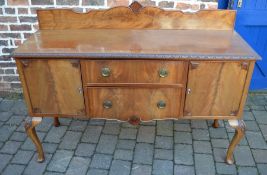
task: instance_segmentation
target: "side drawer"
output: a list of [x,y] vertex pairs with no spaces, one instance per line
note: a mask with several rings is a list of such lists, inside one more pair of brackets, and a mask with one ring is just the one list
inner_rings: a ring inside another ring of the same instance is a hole
[[187,71],[187,62],[181,61],[171,61],[149,60],[150,61],[142,60],[85,60],[81,61],[83,80],[84,85],[87,85],[91,83],[149,83],[172,84],[185,84],[185,82]]
[[135,116],[143,120],[161,119],[168,118],[177,118],[180,113],[182,93],[182,88],[118,88],[114,87],[106,88],[95,88],[86,88],[86,92],[87,114],[89,114],[89,117],[95,118],[99,117],[104,118],[109,118],[123,120],[127,120],[132,117]]

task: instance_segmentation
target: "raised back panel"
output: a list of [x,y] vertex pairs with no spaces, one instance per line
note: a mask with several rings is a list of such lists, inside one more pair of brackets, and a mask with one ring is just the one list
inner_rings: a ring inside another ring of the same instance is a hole
[[39,10],[37,11],[40,29],[46,30],[59,29],[104,29],[102,28],[109,29],[195,29],[218,30],[232,30],[234,25],[236,12],[232,10],[203,10],[191,13],[185,13],[181,11],[168,11],[155,7],[144,7],[137,2],[133,2],[129,7],[116,7],[105,10],[92,10],[86,13],[79,13],[69,9],[53,9]]

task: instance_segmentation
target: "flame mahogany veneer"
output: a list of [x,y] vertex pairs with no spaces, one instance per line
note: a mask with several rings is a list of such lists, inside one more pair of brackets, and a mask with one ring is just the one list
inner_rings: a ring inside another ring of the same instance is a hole
[[[142,7],[139,3],[135,2],[128,7],[117,7],[106,10],[93,10],[86,13],[78,13],[68,9],[37,10],[40,29],[15,51],[14,55],[17,65],[29,114],[33,117],[55,117],[55,125],[59,126],[58,117],[75,117],[116,119],[129,122],[134,124],[155,119],[216,119],[216,127],[218,127],[217,119],[238,120],[242,118],[242,112],[245,103],[254,64],[259,57],[233,29],[236,12],[231,10],[205,10],[192,13],[184,13],[180,11],[167,11],[154,7]],[[40,120],[32,125],[27,124],[26,131],[38,148],[39,155],[38,160],[42,161],[43,153],[38,138],[34,132],[34,127]],[[243,134],[242,125],[235,125],[237,132],[234,141],[230,144],[227,162],[232,163],[232,150]]]

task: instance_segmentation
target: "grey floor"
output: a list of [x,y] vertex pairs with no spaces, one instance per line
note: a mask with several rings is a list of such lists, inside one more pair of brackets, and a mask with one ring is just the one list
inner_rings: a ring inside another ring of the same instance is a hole
[[57,128],[52,125],[53,120],[50,118],[45,118],[42,123],[37,128],[38,134],[42,141],[46,158],[45,162],[40,164],[36,162],[36,155],[35,148],[24,132],[23,124],[27,114],[23,100],[12,100],[0,98],[0,174],[6,174],[10,175],[21,174],[31,174],[35,175],[42,174],[50,175],[69,174],[81,175],[85,174],[90,175],[104,175],[108,174],[115,175],[147,175],[151,174],[160,175],[169,175],[173,174],[182,175],[201,174],[205,175],[222,174],[239,174],[243,175],[247,174],[251,175],[256,174],[267,174],[267,95],[250,95],[244,113],[244,119],[247,127],[246,136],[242,141],[235,151],[234,156],[236,163],[230,166],[224,163],[226,149],[235,131],[229,127],[226,121],[220,121],[220,128],[215,129],[211,127],[212,121],[191,121],[187,120],[169,121],[171,120],[163,121],[144,123],[139,126],[132,126],[127,123],[121,123],[113,121],[95,120],[59,119],[62,125]]

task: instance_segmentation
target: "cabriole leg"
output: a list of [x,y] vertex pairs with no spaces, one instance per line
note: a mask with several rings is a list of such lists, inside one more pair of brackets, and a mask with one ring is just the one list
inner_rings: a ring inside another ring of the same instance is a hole
[[215,119],[212,126],[215,128],[218,128],[219,126],[219,124],[218,119]]
[[58,117],[54,117],[54,125],[55,127],[59,127],[60,125],[60,123]]
[[231,141],[230,145],[229,145],[226,157],[226,161],[228,164],[232,164],[234,163],[233,158],[233,152],[235,148],[239,143],[244,136],[245,132],[245,124],[243,120],[230,120],[228,121],[231,127],[235,128],[235,134],[232,140]]
[[25,124],[25,129],[28,136],[30,137],[34,144],[36,148],[38,154],[38,158],[37,161],[41,163],[42,162],[44,161],[44,154],[43,150],[42,145],[36,133],[35,127],[39,124],[41,123],[42,119],[41,117],[33,117],[31,118],[27,118]]

